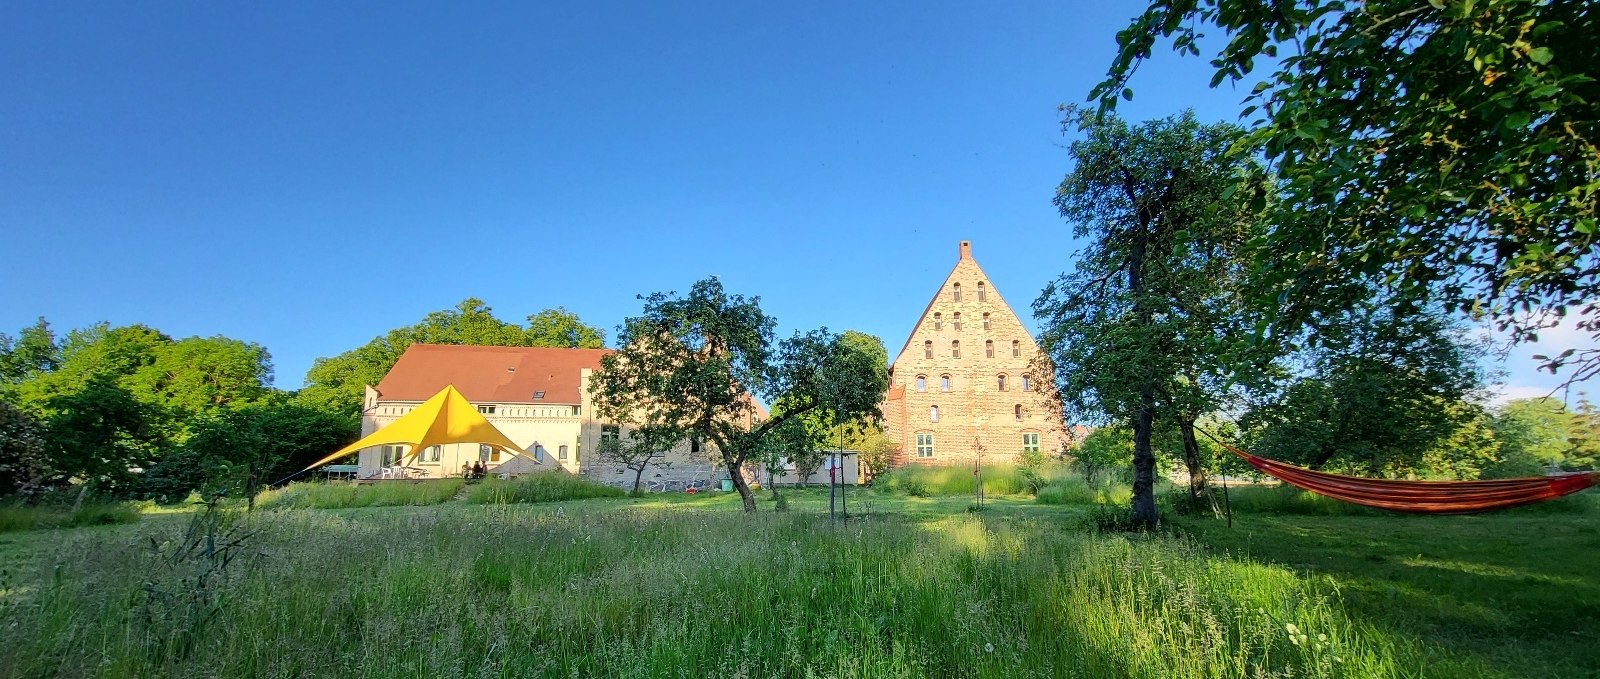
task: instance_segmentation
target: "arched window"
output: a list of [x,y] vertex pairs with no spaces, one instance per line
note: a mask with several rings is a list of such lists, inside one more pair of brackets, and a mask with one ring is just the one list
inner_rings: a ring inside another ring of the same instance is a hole
[[953,328],[957,331],[961,330],[961,316],[960,312],[955,312],[953,315]]
[[1026,374],[1021,377],[1021,389],[1026,392],[1026,391],[1030,391],[1032,387],[1031,382],[1031,376]]
[[939,409],[937,405],[931,405],[930,408],[930,422],[939,422]]
[[999,374],[997,377],[997,391],[1005,391],[1007,386],[1007,376],[1004,374]]
[[986,288],[985,283],[980,281],[976,284],[977,290],[977,301],[982,302],[986,300]]
[[960,358],[959,340],[953,340],[951,344],[951,356],[954,358]]
[[987,331],[991,329],[991,322],[990,313],[986,312],[982,314],[982,326],[983,330]]
[[985,356],[988,358],[994,358],[994,349],[992,340],[985,340]]
[[953,301],[958,302],[962,302],[961,287],[959,283],[953,283]]
[[1011,343],[1012,355],[1014,357],[1020,357],[1020,342],[1017,340],[1013,340]]
[[952,383],[951,377],[948,373],[940,376],[940,387],[942,392],[950,392]]
[[933,344],[931,340],[927,340],[924,344],[925,354],[925,358],[929,359],[933,358]]
[[917,392],[926,392],[926,375],[917,375],[915,379],[915,387]]
[[942,329],[942,314],[936,311],[933,316],[933,320],[934,330],[938,331]]
[[1019,421],[1023,420],[1024,416],[1023,410],[1023,406],[1020,404],[1016,404],[1013,411],[1014,413],[1014,418]]

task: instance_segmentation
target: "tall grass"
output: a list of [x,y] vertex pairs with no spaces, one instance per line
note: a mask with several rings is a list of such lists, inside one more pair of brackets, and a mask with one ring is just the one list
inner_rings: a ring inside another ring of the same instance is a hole
[[25,530],[133,523],[141,519],[141,507],[135,503],[120,502],[108,503],[102,502],[83,505],[76,510],[63,506],[35,506],[15,504],[0,505],[0,533]]
[[1094,504],[1124,506],[1131,502],[1132,490],[1130,485],[1114,481],[1104,480],[1092,485],[1078,475],[1058,479],[1041,489],[1034,500],[1039,504],[1062,505],[1090,505]]
[[[877,477],[873,482],[873,489],[883,492],[923,497],[939,496],[973,495],[976,485],[972,466],[959,464],[947,465],[919,465],[913,464],[899,467]],[[992,464],[981,466],[981,479],[985,495],[1014,495],[1029,492],[1025,481],[1014,464]],[[1057,464],[1047,464],[1040,470],[1048,483],[1067,476],[1067,467]]]
[[630,512],[552,514],[514,506],[490,506],[473,518],[401,511],[383,523],[307,511],[260,514],[248,553],[267,554],[236,563],[216,597],[222,603],[176,652],[150,617],[149,591],[182,591],[182,575],[163,565],[161,545],[176,539],[175,526],[150,522],[118,535],[81,535],[60,545],[0,613],[8,642],[0,646],[0,676],[434,677],[438,676],[1033,677],[1320,677],[1475,676],[1485,674],[1473,658],[1453,658],[1416,640],[1351,621],[1327,586],[1286,569],[1225,558],[1178,539],[1085,535],[1049,522],[953,517],[919,525],[886,518],[831,529],[812,515]]
[[625,494],[621,489],[598,483],[561,471],[551,471],[531,474],[508,480],[490,479],[475,485],[468,492],[466,501],[475,504],[538,503],[609,497],[620,497]]
[[283,508],[309,508],[332,509],[361,507],[439,504],[453,499],[461,490],[465,482],[458,478],[419,481],[391,481],[363,484],[348,482],[298,482],[264,491],[257,496],[257,507],[266,509]]

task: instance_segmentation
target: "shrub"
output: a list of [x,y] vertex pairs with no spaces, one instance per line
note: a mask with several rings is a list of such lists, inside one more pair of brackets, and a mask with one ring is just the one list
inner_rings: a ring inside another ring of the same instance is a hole
[[468,503],[483,504],[538,503],[609,497],[622,497],[626,493],[618,488],[601,484],[561,471],[536,473],[509,480],[490,479],[475,485],[469,491],[466,499]]
[[464,485],[464,479],[455,478],[421,481],[392,481],[364,484],[348,482],[298,482],[264,491],[257,496],[257,507],[265,509],[298,508],[338,509],[359,507],[439,504],[453,499]]

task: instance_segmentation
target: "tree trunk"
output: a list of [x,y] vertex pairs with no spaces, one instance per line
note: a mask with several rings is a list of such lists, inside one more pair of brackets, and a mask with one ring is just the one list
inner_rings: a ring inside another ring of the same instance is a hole
[[1133,486],[1132,508],[1134,521],[1145,529],[1156,529],[1159,518],[1153,491],[1155,462],[1151,443],[1154,417],[1154,402],[1153,387],[1147,385],[1141,396],[1141,406],[1134,420]]
[[635,469],[636,475],[633,484],[631,494],[637,495],[639,492],[640,485],[642,478],[642,474],[645,469],[645,466],[641,466]]
[[734,486],[740,495],[744,512],[756,512],[756,503],[752,493],[742,474],[739,462],[729,453],[723,452],[722,456]]
[[1194,419],[1186,417],[1180,420],[1180,430],[1183,441],[1184,457],[1189,475],[1189,488],[1191,507],[1198,508],[1204,503],[1209,503],[1214,515],[1220,518],[1221,512],[1214,499],[1208,491],[1208,479],[1203,464],[1201,453],[1195,433]]

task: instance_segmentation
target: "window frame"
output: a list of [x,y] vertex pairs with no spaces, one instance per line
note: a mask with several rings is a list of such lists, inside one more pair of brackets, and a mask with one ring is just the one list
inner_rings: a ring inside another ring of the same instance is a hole
[[935,457],[934,434],[931,432],[917,432],[915,435],[915,454],[920,459],[925,459]]
[[1023,432],[1022,437],[1023,439],[1022,452],[1039,452],[1042,450],[1040,444],[1040,434],[1036,432]]
[[939,406],[935,404],[930,406],[929,415],[929,421],[933,423],[939,422],[940,420]]

